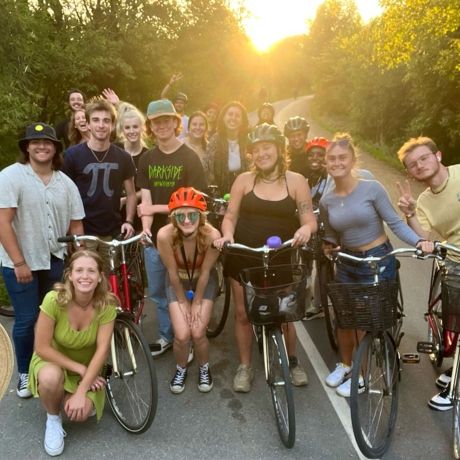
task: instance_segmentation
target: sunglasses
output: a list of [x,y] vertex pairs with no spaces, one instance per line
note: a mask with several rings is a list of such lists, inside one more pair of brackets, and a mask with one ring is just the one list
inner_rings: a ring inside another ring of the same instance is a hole
[[179,224],[183,224],[187,218],[192,224],[198,221],[200,214],[198,211],[194,211],[190,212],[186,212],[188,213],[182,212],[178,212],[173,214],[173,216]]
[[337,145],[343,148],[348,148],[350,145],[350,141],[346,139],[339,139],[341,140],[331,142],[328,147],[328,150],[330,150]]

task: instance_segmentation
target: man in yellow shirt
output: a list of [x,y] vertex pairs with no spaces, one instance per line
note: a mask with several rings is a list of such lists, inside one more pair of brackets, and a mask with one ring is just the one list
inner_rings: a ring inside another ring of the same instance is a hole
[[[430,234],[434,231],[450,244],[460,247],[460,164],[453,165],[448,167],[442,164],[442,154],[432,139],[425,137],[419,137],[408,140],[398,151],[398,156],[410,176],[427,185],[427,189],[421,193],[416,201],[412,195],[408,181],[403,185],[399,184],[401,195],[397,205],[405,215],[408,223],[417,234],[426,239],[430,239]],[[430,407],[436,410],[448,410],[454,406],[448,396],[452,368],[437,378],[436,383],[443,391],[432,398],[428,403]],[[460,276],[460,258],[456,254],[448,253],[445,263],[448,273]]]

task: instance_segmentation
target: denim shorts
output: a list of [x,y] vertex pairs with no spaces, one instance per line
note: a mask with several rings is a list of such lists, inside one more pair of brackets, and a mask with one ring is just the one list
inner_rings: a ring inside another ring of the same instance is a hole
[[[335,281],[341,283],[361,283],[370,284],[374,282],[374,274],[370,266],[356,262],[348,261],[342,259],[337,265]],[[378,263],[379,271],[379,280],[395,280],[397,272],[397,264],[395,256],[391,256]],[[378,257],[385,255],[393,250],[392,244],[388,241],[384,243],[366,251],[354,251],[343,249],[340,251],[361,258],[372,256]]]
[[[217,272],[214,267],[210,272],[208,282],[203,294],[203,299],[206,299],[214,301],[217,295],[218,283],[218,279]],[[170,282],[168,274],[166,274],[166,293],[169,304],[173,302],[177,302],[177,296],[175,291]],[[181,279],[181,284],[186,292],[189,288],[189,283],[188,279]],[[192,280],[192,289],[195,290],[198,279],[197,277],[196,279]]]

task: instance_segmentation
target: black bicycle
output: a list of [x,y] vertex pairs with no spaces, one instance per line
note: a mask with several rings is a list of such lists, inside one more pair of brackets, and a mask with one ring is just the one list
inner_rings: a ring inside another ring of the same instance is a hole
[[[223,330],[228,316],[230,305],[231,293],[229,279],[223,274],[224,260],[223,255],[220,255],[215,265],[218,277],[218,288],[211,315],[207,328],[207,337],[212,338],[217,337]],[[208,216],[208,220],[215,228],[220,229],[228,204],[228,200],[218,197],[218,186],[212,185],[208,187],[209,194],[203,194],[207,202]]]
[[374,273],[374,282],[370,284],[356,283],[329,283],[327,289],[332,301],[339,328],[363,331],[364,335],[354,356],[351,380],[350,405],[353,430],[356,441],[362,453],[369,458],[380,458],[389,448],[397,418],[400,373],[400,359],[398,348],[403,335],[402,328],[404,314],[403,301],[399,276],[393,281],[379,279],[379,262],[392,255],[397,256],[408,255],[420,259],[429,257],[416,248],[399,248],[381,257],[371,257],[361,258],[339,252],[333,258],[339,263],[368,264]]
[[303,259],[295,255],[301,250],[292,247],[293,240],[289,240],[279,246],[273,247],[267,245],[257,248],[253,248],[240,244],[226,244],[223,251],[232,253],[258,254],[258,260],[261,254],[263,266],[259,267],[243,269],[240,275],[240,280],[244,290],[244,299],[246,312],[249,320],[253,325],[262,328],[262,343],[265,377],[270,389],[278,431],[282,442],[286,447],[291,448],[295,442],[295,414],[293,392],[289,368],[289,363],[282,328],[283,323],[300,320],[303,316],[306,294],[307,273],[304,265],[295,263],[280,265],[270,265],[270,257],[274,253],[282,253],[288,251],[294,254],[290,261],[299,261]]

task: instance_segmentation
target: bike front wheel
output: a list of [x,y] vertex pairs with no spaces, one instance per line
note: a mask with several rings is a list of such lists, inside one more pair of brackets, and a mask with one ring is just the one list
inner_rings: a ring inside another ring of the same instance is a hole
[[272,329],[265,327],[266,350],[267,382],[270,388],[275,414],[278,429],[281,440],[286,447],[292,448],[295,442],[295,417],[293,393],[290,377],[289,366],[286,350],[282,334],[280,328]]
[[393,341],[389,334],[385,332],[373,337],[369,332],[361,342],[357,351],[353,367],[350,400],[352,426],[356,441],[362,453],[369,458],[380,458],[387,450],[390,444],[396,421],[397,413],[399,382],[399,357]]
[[452,395],[453,399],[453,447],[454,459],[460,459],[460,381],[458,373],[460,369],[458,369],[458,363],[457,365],[457,372],[455,372],[455,382],[451,381],[454,386]]
[[218,281],[218,291],[216,299],[215,299],[211,315],[206,331],[207,337],[212,338],[217,337],[222,331],[225,325],[229,311],[231,292],[229,279],[225,276],[224,278],[222,261],[219,259],[215,266],[217,271]]
[[107,363],[106,375],[107,383],[106,394],[115,417],[122,426],[129,432],[138,434],[146,431],[150,426],[156,414],[158,396],[157,379],[149,347],[140,329],[129,319],[122,317],[118,317],[115,322],[111,350]]
[[326,327],[329,340],[331,346],[334,351],[338,350],[337,328],[337,324],[331,299],[327,293],[327,284],[334,280],[334,263],[324,256],[323,256],[316,263],[317,276],[319,277],[319,285],[321,305],[324,313]]

